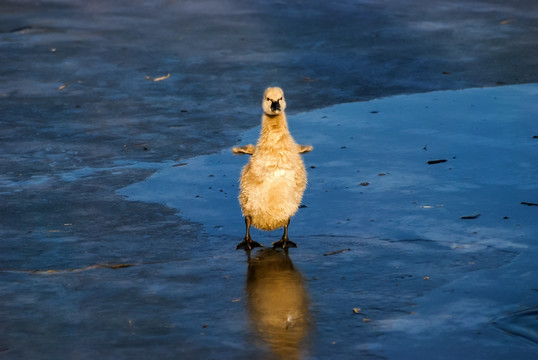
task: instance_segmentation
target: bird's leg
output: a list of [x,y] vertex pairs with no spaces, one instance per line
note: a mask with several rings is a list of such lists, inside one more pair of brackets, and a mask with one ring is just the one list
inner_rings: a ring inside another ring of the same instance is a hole
[[245,236],[243,241],[237,245],[236,250],[238,249],[251,250],[252,248],[259,247],[264,247],[260,243],[253,241],[250,235],[250,229],[252,222],[252,220],[250,216],[245,216],[246,232]]
[[288,237],[288,227],[290,223],[290,219],[289,218],[287,223],[284,227],[284,232],[281,239],[279,241],[275,242],[272,244],[274,248],[280,248],[287,249],[291,247],[292,247],[296,248],[297,246],[294,242],[290,241]]

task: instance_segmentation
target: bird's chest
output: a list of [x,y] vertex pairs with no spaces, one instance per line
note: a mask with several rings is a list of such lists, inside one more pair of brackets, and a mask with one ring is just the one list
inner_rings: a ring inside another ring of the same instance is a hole
[[266,155],[267,156],[252,157],[251,168],[255,175],[266,182],[270,182],[284,180],[288,179],[292,181],[300,170],[302,162],[300,158],[293,157],[293,154],[282,152],[282,153]]

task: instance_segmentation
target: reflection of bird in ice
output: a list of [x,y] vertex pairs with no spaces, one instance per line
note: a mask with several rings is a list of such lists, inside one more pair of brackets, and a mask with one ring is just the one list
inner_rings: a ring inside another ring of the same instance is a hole
[[285,112],[286,104],[282,88],[266,88],[262,104],[263,112],[261,133],[256,146],[250,144],[246,146],[233,148],[233,152],[237,154],[248,154],[253,156],[243,169],[240,181],[240,191],[239,200],[246,223],[246,232],[244,240],[236,247],[249,250],[262,245],[252,240],[250,234],[251,225],[262,230],[274,230],[284,226],[284,233],[281,239],[273,244],[274,247],[288,248],[297,246],[288,239],[288,226],[291,218],[298,210],[307,182],[306,170],[300,154],[313,150],[312,146],[297,145],[289,132]]
[[302,276],[294,267],[287,253],[271,249],[258,251],[255,257],[249,259],[247,283],[246,289],[250,321],[261,339],[269,345],[273,353],[282,359],[299,359],[301,352],[301,342],[309,333],[309,303],[307,293]]

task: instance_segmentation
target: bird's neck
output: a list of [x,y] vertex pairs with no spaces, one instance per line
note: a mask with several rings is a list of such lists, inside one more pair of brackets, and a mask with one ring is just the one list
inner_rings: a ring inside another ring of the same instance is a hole
[[262,136],[265,132],[270,133],[289,133],[287,121],[285,113],[280,113],[280,114],[269,116],[271,115],[264,114],[262,118]]
[[279,148],[283,149],[292,147],[294,142],[294,141],[289,132],[288,126],[285,114],[282,113],[274,116],[263,115],[262,122],[262,127],[260,136],[257,147],[271,149]]

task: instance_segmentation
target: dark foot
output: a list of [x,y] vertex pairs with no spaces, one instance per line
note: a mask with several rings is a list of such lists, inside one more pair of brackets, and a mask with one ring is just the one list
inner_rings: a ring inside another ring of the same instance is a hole
[[297,245],[293,242],[288,239],[282,238],[279,241],[272,243],[273,247],[276,248],[281,248],[285,249],[292,248],[297,248]]
[[245,238],[243,241],[236,246],[236,250],[242,249],[247,250],[251,250],[254,248],[258,247],[262,247],[264,246],[259,243],[250,239]]

